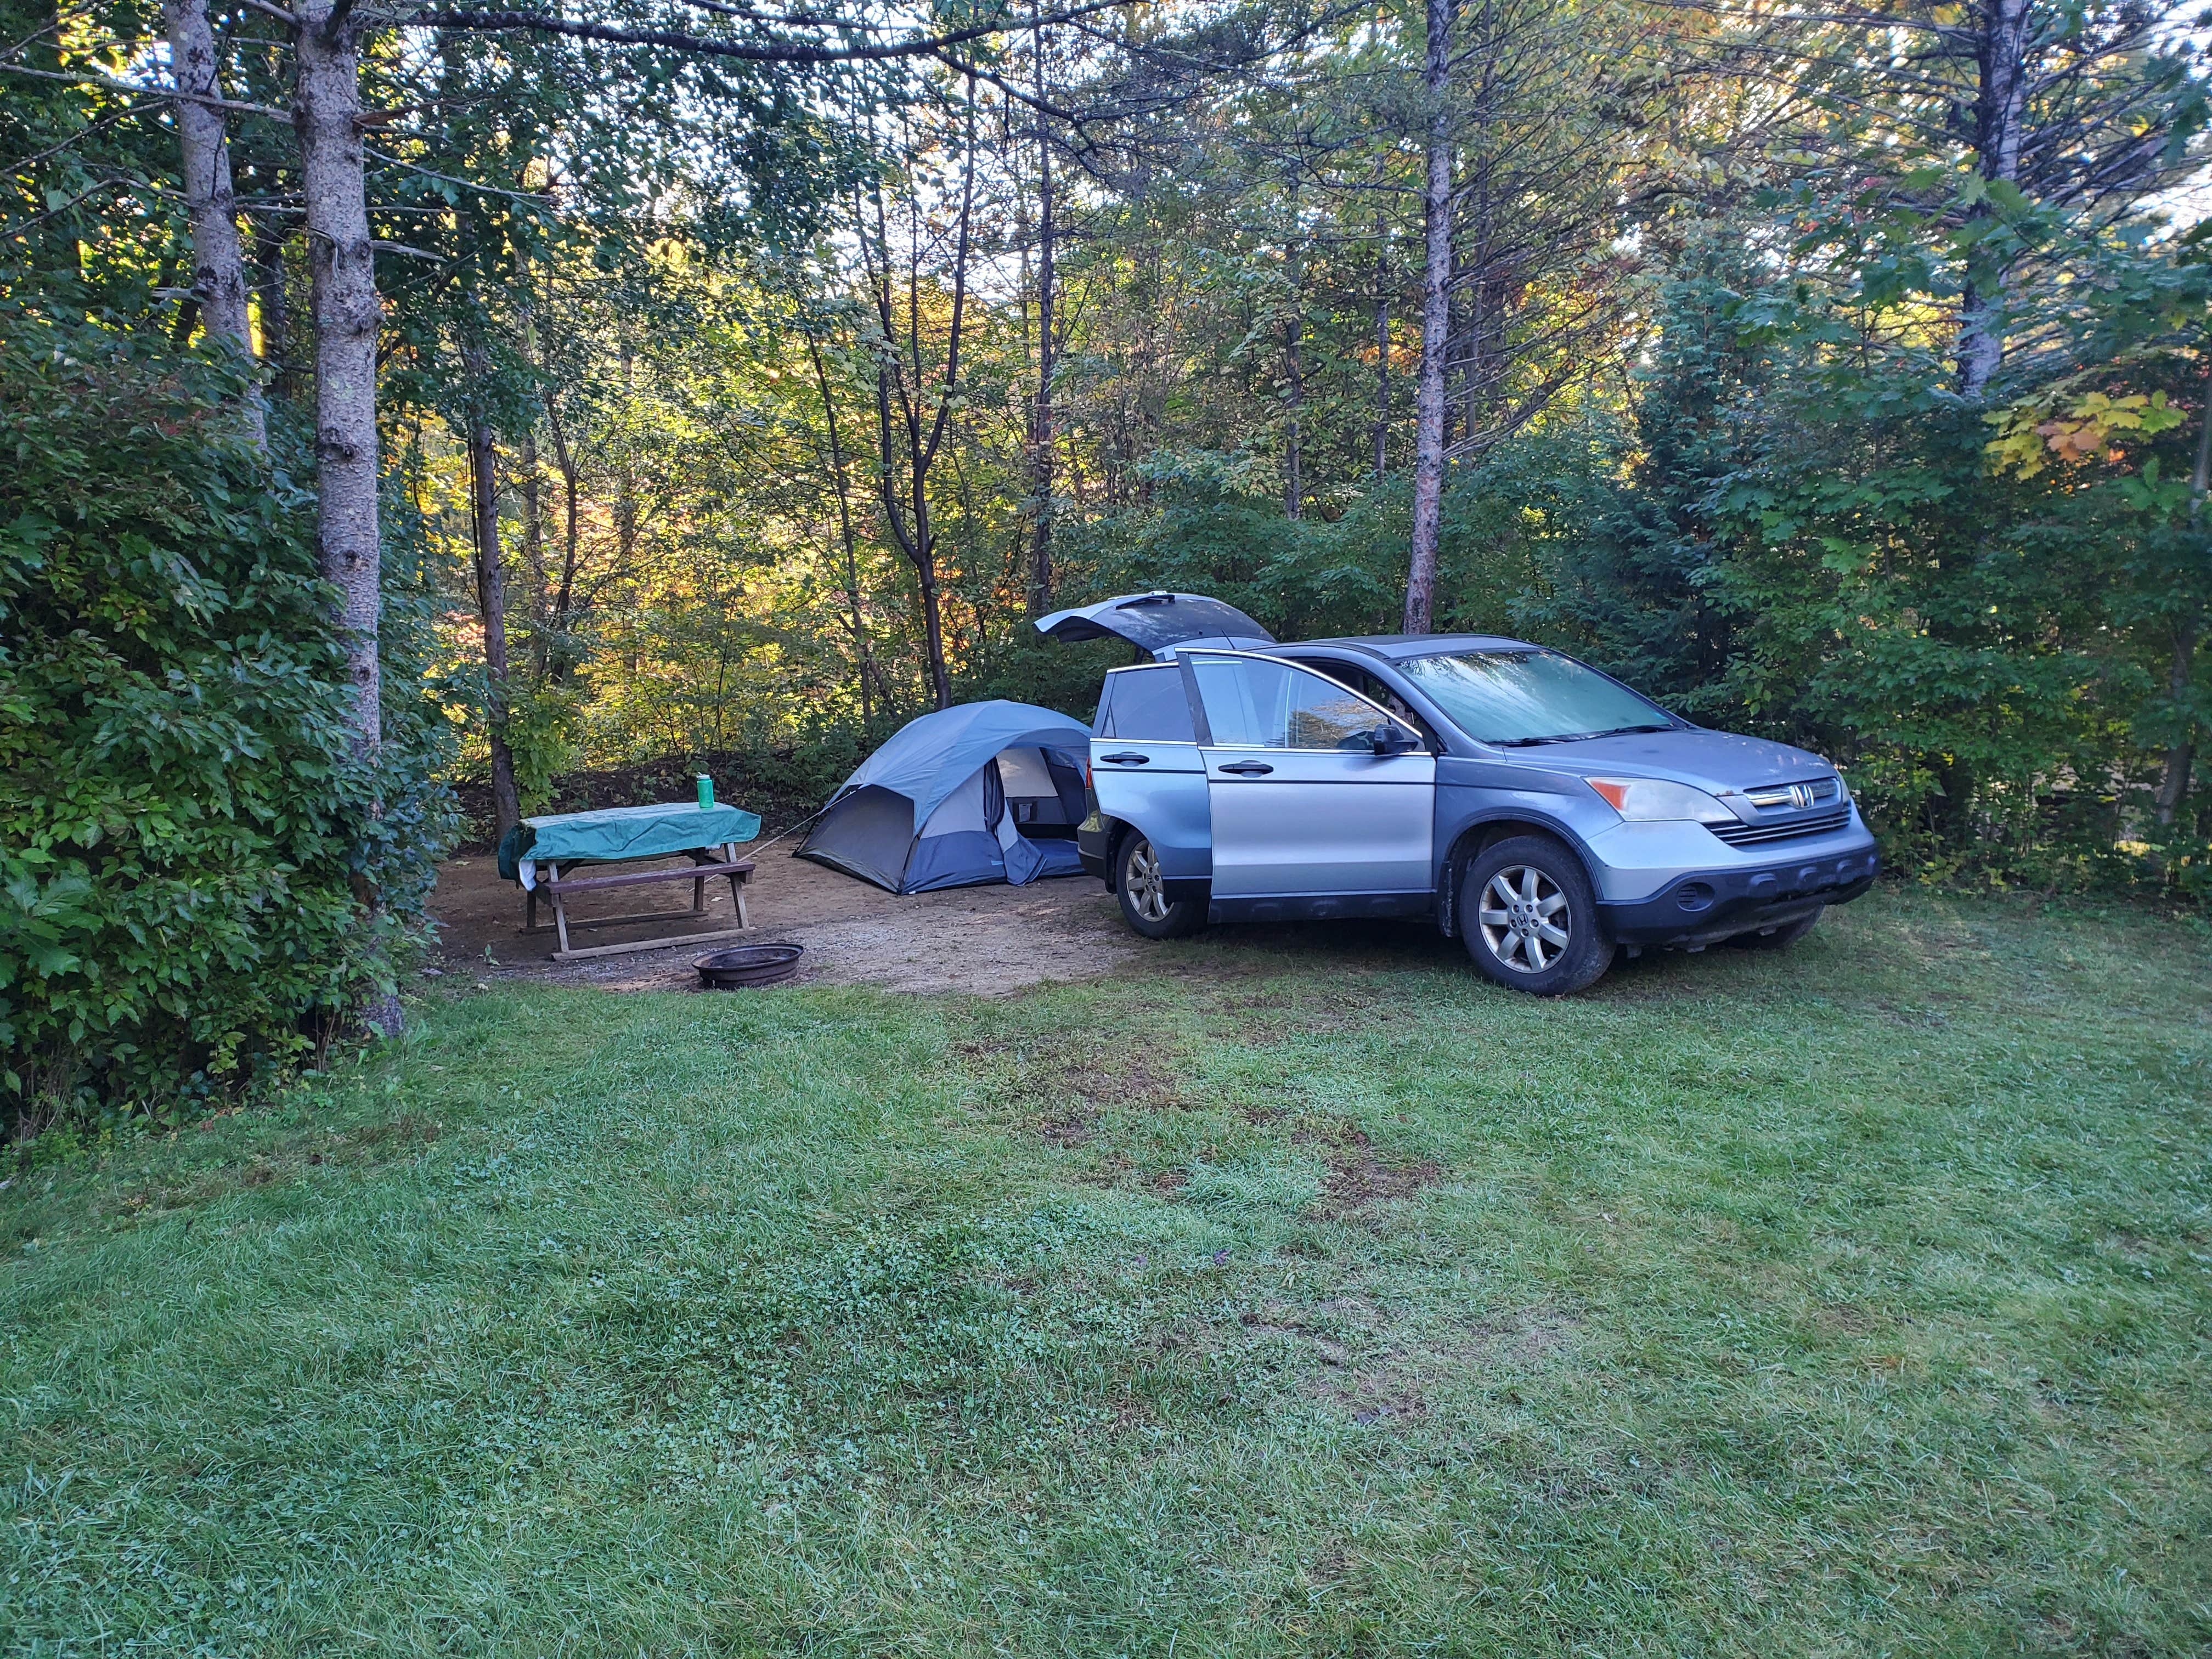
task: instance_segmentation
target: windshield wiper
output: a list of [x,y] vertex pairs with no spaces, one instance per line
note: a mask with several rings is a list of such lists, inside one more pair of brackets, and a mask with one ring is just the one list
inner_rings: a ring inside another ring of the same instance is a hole
[[1599,738],[1617,735],[1662,732],[1674,729],[1671,725],[1646,723],[1596,731],[1500,740],[1493,740],[1494,746],[1505,747],[1533,746]]

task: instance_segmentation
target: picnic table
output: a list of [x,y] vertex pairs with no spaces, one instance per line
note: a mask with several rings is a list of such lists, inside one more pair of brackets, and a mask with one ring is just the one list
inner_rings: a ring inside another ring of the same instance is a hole
[[[756,839],[762,822],[757,814],[733,806],[677,802],[528,817],[502,839],[497,853],[500,874],[520,883],[527,893],[525,933],[556,932],[559,945],[550,958],[557,963],[730,938],[750,928],[744,890],[755,865],[738,858],[738,844]],[[571,947],[570,930],[698,917],[706,915],[706,884],[708,879],[729,880],[738,927],[612,945]],[[585,920],[568,916],[566,900],[581,893],[687,880],[693,884],[691,908]],[[576,872],[678,855],[689,855],[690,865],[609,874]],[[554,920],[550,929],[537,921],[540,894],[550,900]]]

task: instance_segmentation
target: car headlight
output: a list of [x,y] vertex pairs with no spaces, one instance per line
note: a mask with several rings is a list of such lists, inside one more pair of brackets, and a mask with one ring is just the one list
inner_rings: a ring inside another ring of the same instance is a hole
[[1737,822],[1736,816],[1715,796],[1692,787],[1675,782],[1641,779],[1592,778],[1586,780],[1593,789],[1625,818],[1632,821],[1692,821],[1707,823]]

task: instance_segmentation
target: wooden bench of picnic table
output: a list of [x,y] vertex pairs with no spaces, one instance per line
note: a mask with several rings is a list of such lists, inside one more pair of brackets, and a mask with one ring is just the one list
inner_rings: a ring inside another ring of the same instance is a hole
[[[528,895],[525,932],[546,932],[536,921],[538,896],[542,890],[551,901],[560,947],[551,958],[556,962],[649,950],[667,945],[723,940],[750,928],[744,889],[755,869],[754,862],[734,857],[734,848],[726,845],[720,859],[693,851],[691,866],[604,875],[562,874],[557,860],[545,862],[546,877]],[[715,878],[728,879],[738,920],[738,928],[611,945],[571,947],[568,930],[684,920],[706,915],[706,882]],[[693,883],[693,900],[690,908],[571,921],[567,913],[565,899],[583,893],[685,880]],[[600,867],[586,861],[570,869]]]
[[[738,847],[759,831],[757,814],[710,804],[694,809],[688,804],[659,804],[527,818],[501,844],[502,869],[524,883],[527,893],[524,933],[556,932],[559,947],[550,959],[560,962],[727,939],[750,928],[745,889],[756,866],[738,856]],[[707,883],[727,879],[738,921],[737,928],[591,946],[576,946],[571,941],[571,929],[602,928],[657,921],[695,921],[707,915]],[[568,900],[590,893],[688,880],[693,886],[690,908],[591,918],[570,916]],[[690,861],[665,867],[601,872],[615,866],[681,857]],[[550,929],[538,922],[539,893],[550,900],[554,917]]]

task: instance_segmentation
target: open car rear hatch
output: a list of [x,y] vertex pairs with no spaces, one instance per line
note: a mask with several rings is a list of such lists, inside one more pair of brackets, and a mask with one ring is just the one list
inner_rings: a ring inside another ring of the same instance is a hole
[[1180,647],[1196,646],[1250,649],[1274,644],[1274,637],[1244,613],[1217,599],[1202,595],[1157,591],[1109,599],[1091,605],[1060,611],[1039,619],[1035,626],[1048,637],[1070,642],[1117,636],[1165,661]]

